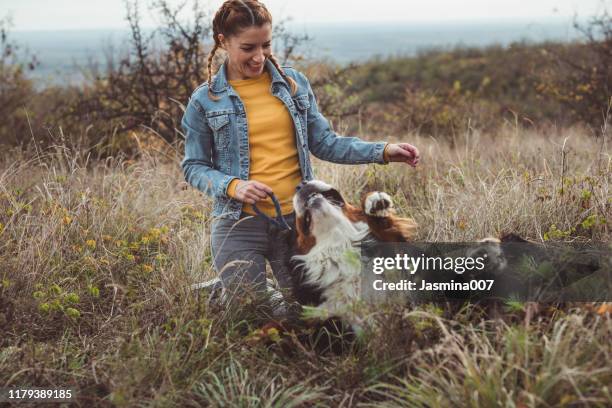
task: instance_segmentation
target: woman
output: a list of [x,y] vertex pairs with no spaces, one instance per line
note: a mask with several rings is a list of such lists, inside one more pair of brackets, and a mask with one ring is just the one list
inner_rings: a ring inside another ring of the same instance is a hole
[[[300,182],[314,178],[308,152],[324,160],[346,164],[403,162],[415,167],[419,161],[418,149],[408,143],[390,144],[382,142],[366,142],[354,137],[339,137],[331,130],[328,122],[317,109],[317,104],[308,80],[303,74],[289,67],[280,67],[271,50],[272,17],[263,4],[254,0],[230,0],[224,2],[213,18],[214,46],[208,58],[208,81],[195,90],[188,104],[182,122],[186,138],[185,155],[182,165],[186,181],[214,199],[211,246],[215,267],[225,287],[231,282],[245,281],[261,287],[265,285],[265,260],[269,260],[274,275],[281,287],[289,287],[288,272],[284,270],[283,256],[287,249],[287,242],[280,229],[268,217],[256,216],[251,204],[255,204],[266,215],[275,216],[275,208],[269,197],[272,193],[278,198],[282,214],[292,228],[295,221],[292,206],[292,196]],[[213,78],[212,72],[213,57],[219,48],[226,50],[227,58]]]

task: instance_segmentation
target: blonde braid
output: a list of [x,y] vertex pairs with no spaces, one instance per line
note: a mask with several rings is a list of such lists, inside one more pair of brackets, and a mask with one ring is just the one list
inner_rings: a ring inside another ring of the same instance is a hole
[[219,47],[217,38],[216,40],[215,38],[215,44],[209,54],[208,59],[207,67],[209,88],[208,93],[209,98],[212,100],[217,100],[220,98],[217,96],[213,95],[211,91],[212,79],[212,65],[215,53]]
[[207,69],[208,76],[207,80],[209,84],[208,96],[212,100],[218,100],[221,98],[214,95],[211,90],[212,80],[213,75],[212,72],[212,68],[214,57],[216,52],[221,46],[218,37],[219,34],[223,32],[223,23],[227,18],[233,7],[232,1],[225,1],[215,14],[213,21],[213,35],[214,45],[208,56]]
[[285,80],[285,81],[289,83],[291,88],[291,95],[295,95],[297,93],[298,87],[297,83],[292,78],[288,77],[284,71],[280,66],[275,56],[271,54],[268,58],[279,72],[281,75]]

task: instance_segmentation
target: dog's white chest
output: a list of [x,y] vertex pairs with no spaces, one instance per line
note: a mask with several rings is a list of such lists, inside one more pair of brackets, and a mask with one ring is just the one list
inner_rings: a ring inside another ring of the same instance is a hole
[[321,238],[308,254],[297,257],[305,263],[305,283],[321,289],[323,302],[319,307],[326,309],[331,313],[336,313],[340,312],[339,308],[357,299],[360,293],[361,273],[361,253],[359,247],[361,241],[369,231],[366,223],[359,222],[352,224],[354,231],[335,231],[326,236]]

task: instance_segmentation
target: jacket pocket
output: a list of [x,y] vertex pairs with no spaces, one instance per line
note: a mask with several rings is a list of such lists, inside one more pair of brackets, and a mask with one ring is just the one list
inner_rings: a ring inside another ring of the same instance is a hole
[[214,138],[214,144],[220,148],[225,149],[229,145],[231,137],[230,130],[230,119],[228,114],[220,114],[222,115],[212,116],[207,118],[208,123],[210,127],[213,132]]
[[304,111],[309,109],[310,108],[310,104],[309,100],[308,95],[302,95],[300,96],[296,96],[294,99],[297,106],[300,111]]

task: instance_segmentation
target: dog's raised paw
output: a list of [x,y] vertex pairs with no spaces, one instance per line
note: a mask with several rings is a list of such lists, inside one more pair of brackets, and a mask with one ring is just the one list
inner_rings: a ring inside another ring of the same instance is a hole
[[364,210],[366,214],[371,216],[378,217],[386,217],[390,216],[393,208],[393,203],[391,197],[387,193],[381,192],[372,192],[367,195],[364,204]]

